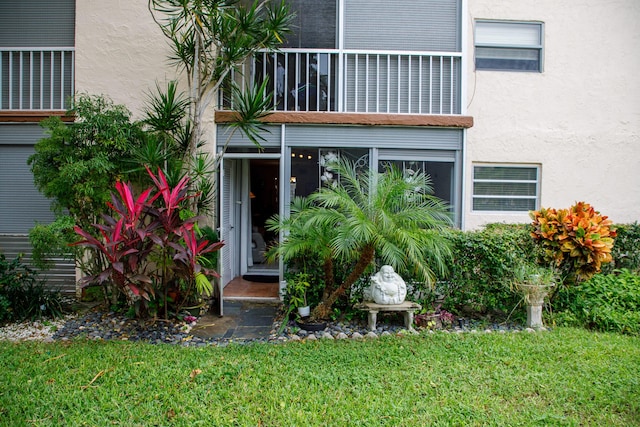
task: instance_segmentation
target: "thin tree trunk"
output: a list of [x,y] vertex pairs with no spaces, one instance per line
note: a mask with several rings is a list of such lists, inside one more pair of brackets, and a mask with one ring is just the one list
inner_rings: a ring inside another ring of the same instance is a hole
[[375,251],[372,244],[367,244],[363,249],[357,263],[356,264],[351,272],[339,287],[332,292],[326,300],[324,300],[313,310],[312,317],[318,319],[327,319],[336,300],[341,296],[359,279],[373,259]]
[[323,265],[324,274],[325,280],[325,286],[322,297],[321,301],[326,301],[334,290],[335,286],[334,279],[334,275],[333,260],[329,255],[326,259]]

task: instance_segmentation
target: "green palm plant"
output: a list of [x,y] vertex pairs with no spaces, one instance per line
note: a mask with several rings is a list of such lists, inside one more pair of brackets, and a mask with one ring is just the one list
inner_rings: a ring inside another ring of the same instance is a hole
[[433,195],[430,178],[425,173],[417,173],[407,177],[400,169],[389,167],[383,173],[370,170],[358,171],[350,161],[342,160],[330,166],[339,175],[339,185],[323,188],[310,196],[306,206],[299,211],[293,211],[289,221],[306,232],[298,235],[291,234],[284,239],[279,250],[285,260],[307,245],[312,245],[316,250],[324,244],[323,255],[338,261],[353,260],[354,264],[349,274],[335,288],[325,292],[322,301],[313,311],[313,318],[326,318],[331,311],[333,304],[358,280],[377,256],[381,263],[393,266],[395,270],[412,276],[431,285],[437,276],[446,273],[446,261],[451,255],[449,244],[443,232],[452,224],[447,205]]
[[269,262],[273,262],[279,258],[289,265],[298,263],[297,267],[306,272],[309,261],[313,258],[320,259],[323,269],[325,287],[323,295],[323,300],[334,288],[333,254],[330,243],[334,236],[333,228],[320,226],[307,228],[306,224],[309,219],[308,215],[312,214],[313,204],[309,198],[295,197],[290,203],[290,215],[286,217],[276,215],[266,220],[265,225],[268,230],[278,233],[283,232],[283,244],[271,246],[265,255]]

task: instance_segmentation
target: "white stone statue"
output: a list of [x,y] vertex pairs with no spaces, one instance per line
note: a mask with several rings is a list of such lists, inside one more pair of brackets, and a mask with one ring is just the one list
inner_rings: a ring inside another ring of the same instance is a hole
[[373,301],[378,304],[388,305],[401,303],[405,300],[407,291],[405,282],[400,275],[397,274],[392,267],[388,265],[384,265],[379,269],[381,270],[370,277],[370,286],[364,289],[364,301]]

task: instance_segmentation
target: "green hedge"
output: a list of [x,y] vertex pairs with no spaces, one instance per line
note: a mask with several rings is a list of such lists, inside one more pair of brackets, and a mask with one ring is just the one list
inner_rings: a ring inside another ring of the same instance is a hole
[[632,224],[615,224],[617,235],[612,250],[613,262],[603,266],[602,273],[609,274],[616,270],[627,269],[634,272],[640,273],[640,225],[636,222]]
[[[510,290],[507,284],[511,278],[513,270],[519,262],[535,262],[539,259],[540,249],[529,235],[530,229],[529,224],[496,224],[488,224],[483,230],[466,232],[452,231],[449,237],[453,246],[454,257],[449,266],[450,274],[440,283],[438,291],[445,295],[444,308],[458,315],[473,316],[491,316],[497,318],[505,318],[521,301],[521,295]],[[600,277],[617,269],[625,268],[633,272],[640,272],[640,225],[635,224],[619,224],[615,226],[618,234],[612,251],[614,262],[606,265]],[[571,310],[574,295],[566,292],[558,296],[556,302],[561,310]],[[515,315],[520,316],[525,310],[516,310]]]
[[576,287],[570,287],[563,290],[562,300],[567,301],[567,306],[553,317],[557,324],[571,326],[579,326],[601,331],[609,331],[636,335],[640,335],[640,276],[626,269],[609,274],[600,274]]
[[454,231],[450,233],[454,256],[449,268],[450,273],[438,291],[445,295],[444,306],[447,310],[460,315],[475,316],[487,316],[504,319],[520,302],[521,296],[510,289],[508,283],[517,264],[523,261],[532,261],[536,259],[537,249],[529,235],[528,224],[490,224],[481,230],[468,232]]

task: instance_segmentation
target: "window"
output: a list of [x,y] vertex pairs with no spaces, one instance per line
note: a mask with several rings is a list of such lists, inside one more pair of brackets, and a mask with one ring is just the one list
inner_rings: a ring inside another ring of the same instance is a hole
[[543,23],[532,23],[497,21],[475,21],[475,62],[477,70],[500,70],[534,72],[542,72],[542,57]]
[[474,166],[473,177],[473,211],[492,211],[525,212],[537,209],[539,188],[539,166],[495,166]]

